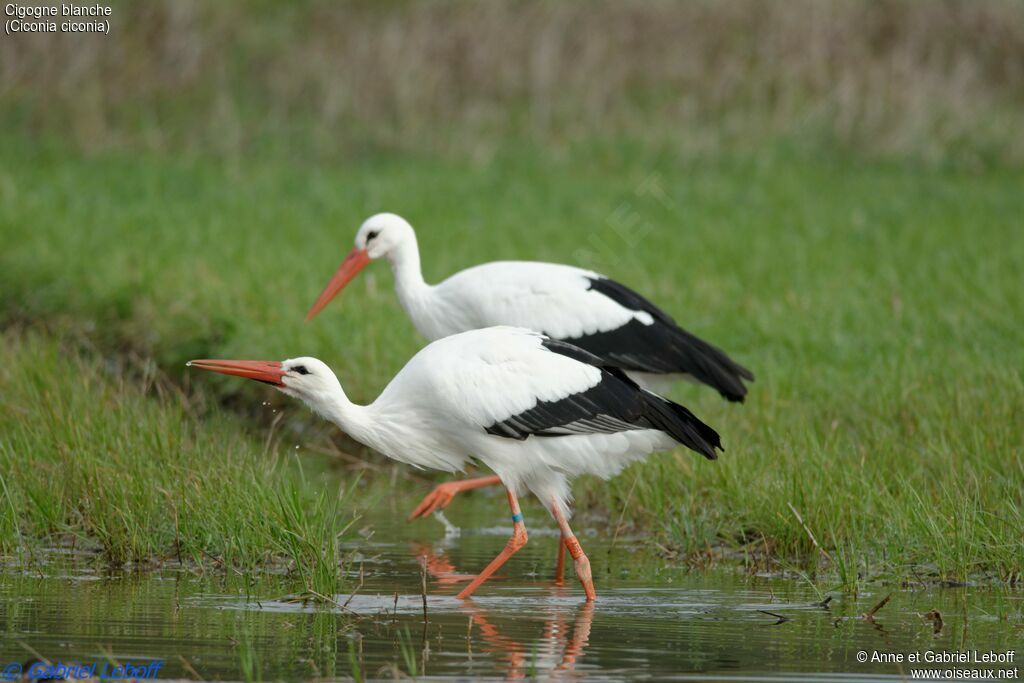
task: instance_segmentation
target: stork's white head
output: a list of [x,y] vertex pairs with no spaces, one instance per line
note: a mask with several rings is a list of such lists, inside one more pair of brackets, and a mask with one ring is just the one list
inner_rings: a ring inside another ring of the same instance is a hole
[[390,213],[381,213],[370,217],[362,224],[355,238],[355,249],[365,251],[370,259],[376,259],[388,256],[396,249],[415,240],[415,234],[411,225],[403,217]]
[[244,377],[272,385],[285,394],[303,401],[315,411],[326,415],[339,397],[344,395],[341,385],[333,371],[324,362],[312,357],[301,357],[282,361],[218,360],[195,360],[188,362],[188,366],[223,374]]
[[335,374],[325,363],[314,357],[299,357],[281,362],[283,373],[280,390],[285,394],[303,401],[319,412],[323,412],[320,407],[331,404],[341,390],[341,385]]
[[371,260],[387,257],[393,261],[403,253],[407,256],[417,250],[415,233],[411,225],[404,219],[396,214],[381,213],[372,216],[363,223],[356,235],[354,248],[348,254],[307,314],[305,320],[310,320],[332,300]]

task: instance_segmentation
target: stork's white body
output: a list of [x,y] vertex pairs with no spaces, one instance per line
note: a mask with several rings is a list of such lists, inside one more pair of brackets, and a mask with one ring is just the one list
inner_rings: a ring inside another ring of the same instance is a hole
[[609,433],[579,433],[552,438],[532,437],[519,440],[487,433],[485,429],[535,407],[541,401],[552,403],[589,390],[602,380],[601,369],[544,349],[542,336],[529,330],[506,327],[492,327],[449,336],[431,343],[414,356],[371,405],[360,407],[344,401],[334,401],[322,413],[357,440],[394,459],[416,467],[453,472],[462,470],[474,458],[495,472],[506,486],[519,493],[529,490],[548,505],[553,499],[568,514],[569,480],[583,473],[607,478],[616,475],[624,466],[657,450],[670,449],[677,443],[670,435],[655,429],[633,429]]
[[486,263],[463,270],[432,286],[424,282],[418,268],[414,270],[405,259],[393,265],[396,288],[400,302],[418,331],[432,341],[460,332],[487,327],[505,325],[541,331],[554,338],[568,340],[620,328],[634,319],[647,326],[655,321],[646,311],[631,310],[590,288],[589,281],[603,276],[595,272],[567,265],[540,262],[504,261]]
[[402,218],[392,214],[377,214],[366,221],[356,236],[355,246],[307,315],[314,316],[372,259],[387,258],[393,270],[397,295],[417,330],[429,340],[437,340],[460,332],[500,325],[528,328],[580,347],[599,357],[605,365],[623,370],[639,382],[651,387],[652,379],[690,378],[716,388],[727,400],[742,401],[747,391],[742,380],[753,380],[753,375],[717,348],[680,328],[673,319],[633,290],[598,273],[573,266],[541,262],[501,261],[483,264],[459,272],[436,285],[426,283],[422,275],[418,245],[414,229]]

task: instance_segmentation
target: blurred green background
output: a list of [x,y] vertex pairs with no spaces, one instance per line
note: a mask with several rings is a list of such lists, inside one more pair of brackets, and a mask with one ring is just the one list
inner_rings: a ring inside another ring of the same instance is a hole
[[[1024,295],[1018,268],[1024,260],[1024,5],[1017,1],[569,2],[150,2],[114,2],[111,35],[16,35],[0,40],[0,311],[5,347],[0,383],[5,425],[0,450],[0,539],[6,552],[69,537],[102,544],[111,560],[159,556],[180,533],[152,483],[152,459],[172,457],[214,487],[222,480],[205,434],[237,433],[247,459],[269,451],[303,473],[279,478],[245,476],[230,489],[257,500],[291,495],[314,547],[333,523],[316,493],[350,480],[353,468],[414,496],[428,489],[292,406],[275,432],[280,399],[261,387],[184,373],[192,357],[278,358],[315,354],[334,366],[353,400],[370,401],[422,343],[397,305],[387,267],[373,267],[311,324],[301,319],[368,215],[382,210],[403,214],[418,230],[428,282],[484,260],[519,258],[572,263],[598,269],[648,295],[690,330],[726,349],[759,377],[745,406],[724,405],[712,391],[681,385],[671,394],[721,431],[728,452],[714,464],[682,452],[655,457],[608,484],[584,479],[576,488],[584,518],[597,527],[640,529],[672,557],[700,564],[737,548],[828,571],[848,584],[882,574],[1018,581],[1024,554],[1022,392]],[[202,511],[193,550],[252,564],[261,558],[224,549],[221,513],[198,503],[210,490],[197,485],[176,491],[175,498]],[[79,488],[47,485],[71,470],[76,476],[123,477],[119,503],[100,507]],[[189,424],[187,446],[166,437],[168,414]],[[118,405],[152,401],[150,416],[118,420]],[[78,414],[94,414],[99,430],[66,432]],[[288,555],[261,527],[251,544]],[[131,450],[115,473],[109,469],[111,448]],[[120,523],[136,530],[129,540],[103,536]],[[105,401],[82,400],[99,382]]]

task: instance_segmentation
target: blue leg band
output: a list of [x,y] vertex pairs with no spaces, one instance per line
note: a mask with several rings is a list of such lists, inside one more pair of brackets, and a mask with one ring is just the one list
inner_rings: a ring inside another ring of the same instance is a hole
[[516,523],[521,522],[525,519],[522,513],[516,513],[512,515],[512,519],[513,523]]

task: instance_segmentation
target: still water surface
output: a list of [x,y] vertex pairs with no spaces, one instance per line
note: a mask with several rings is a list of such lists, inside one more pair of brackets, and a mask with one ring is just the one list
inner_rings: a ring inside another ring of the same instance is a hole
[[[370,679],[410,675],[436,679],[577,678],[597,681],[633,678],[664,680],[893,680],[908,677],[913,664],[858,663],[858,651],[896,653],[975,650],[1024,653],[1021,593],[959,587],[896,592],[872,623],[860,617],[891,590],[874,586],[856,598],[836,593],[825,608],[820,595],[806,583],[774,577],[752,577],[731,569],[691,573],[641,551],[636,542],[581,534],[594,568],[599,602],[587,606],[570,569],[564,587],[552,585],[556,534],[541,521],[531,529],[530,544],[469,602],[453,597],[467,577],[484,566],[503,546],[510,528],[473,526],[474,520],[493,518],[494,502],[465,505],[450,516],[463,527],[461,535],[446,537],[440,523],[430,520],[407,526],[393,523],[390,513],[375,521],[373,536],[359,543],[351,585],[358,585],[360,564],[364,581],[357,592],[335,597],[346,609],[316,607],[285,599],[294,586],[285,577],[265,576],[255,580],[171,568],[155,572],[97,573],[88,558],[71,556],[40,569],[6,568],[0,572],[0,664],[28,659],[32,649],[49,659],[67,662],[165,660],[160,678],[265,679],[351,678],[356,672]],[[943,614],[942,629],[921,615],[933,609]],[[421,586],[425,574],[427,585],[426,621]]]

